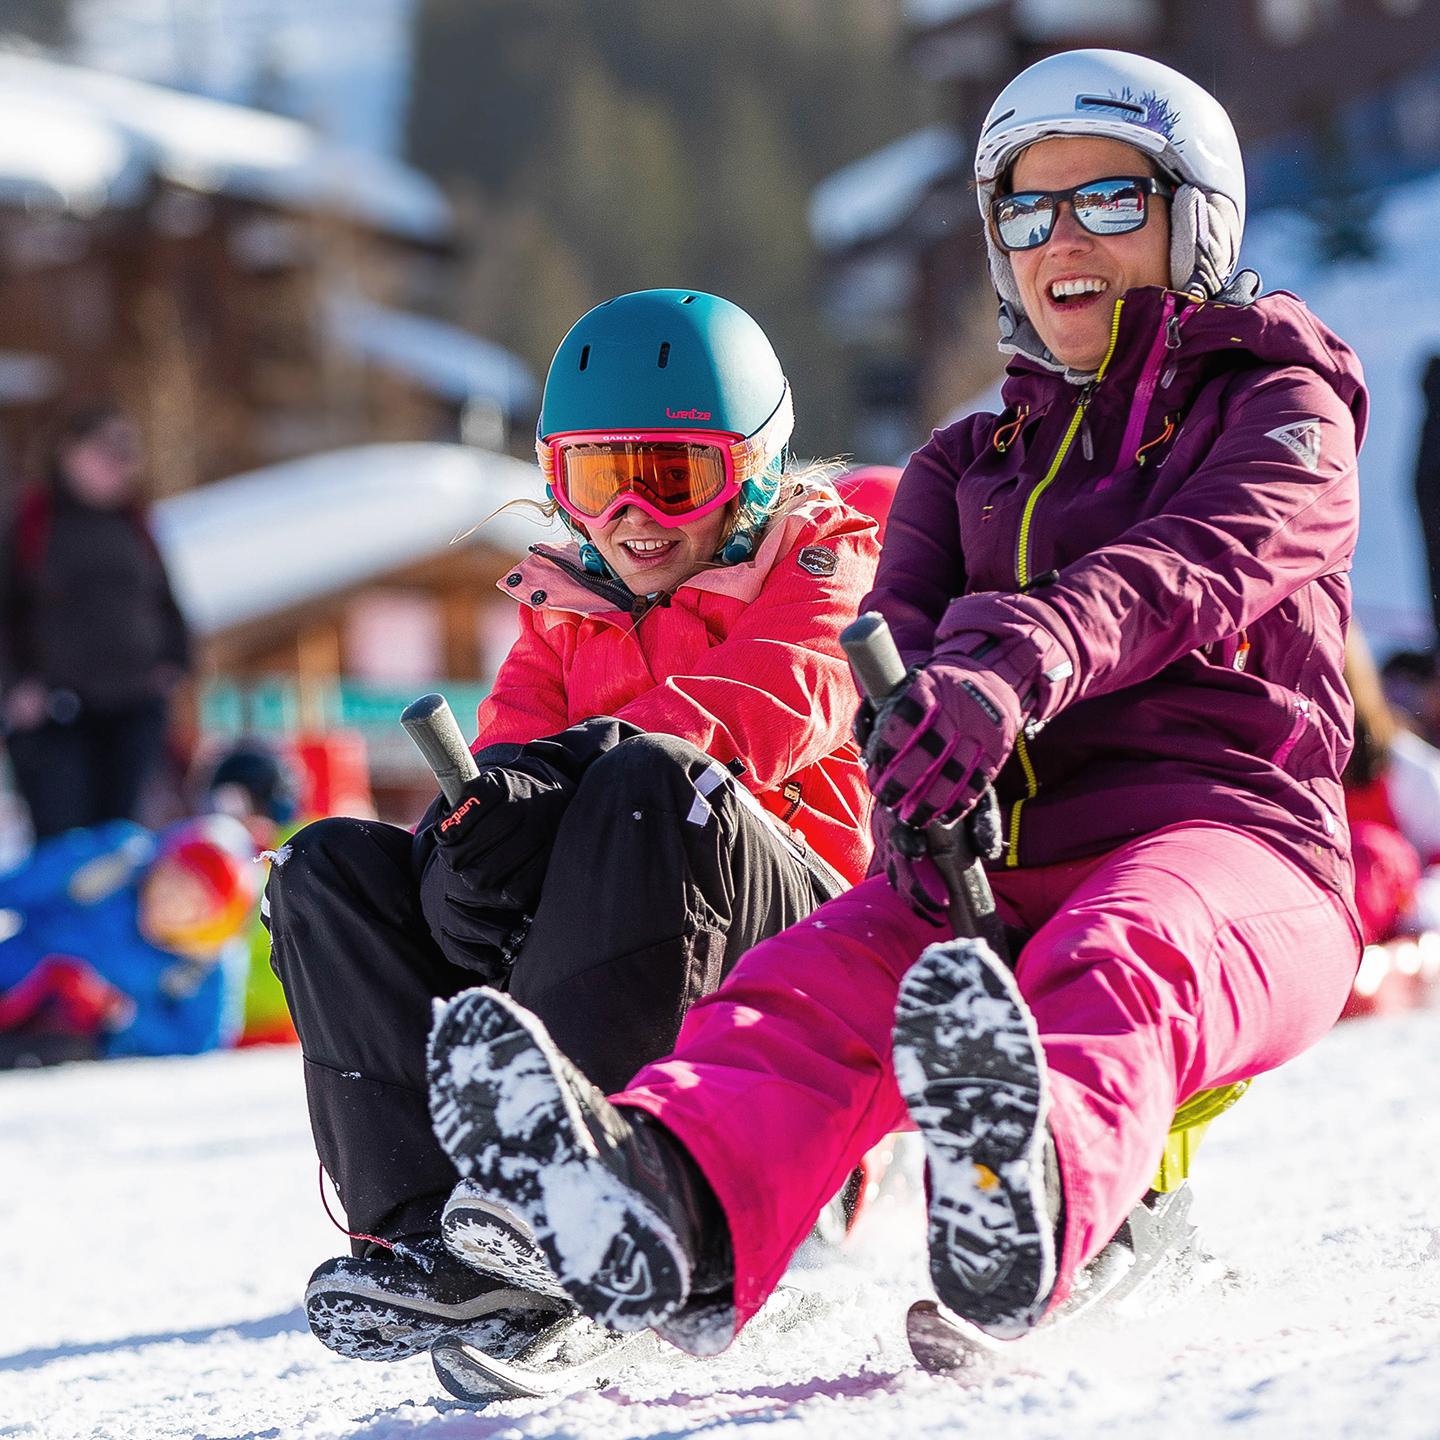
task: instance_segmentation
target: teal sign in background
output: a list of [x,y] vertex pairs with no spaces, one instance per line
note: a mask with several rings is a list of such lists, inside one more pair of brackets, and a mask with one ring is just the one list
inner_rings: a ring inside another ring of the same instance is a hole
[[288,676],[244,683],[223,679],[208,680],[200,692],[199,715],[202,731],[217,736],[246,734],[282,737],[305,731],[350,730],[363,735],[372,756],[391,754],[408,759],[412,752],[398,718],[409,702],[430,690],[440,690],[448,699],[463,732],[473,736],[475,711],[490,689],[484,684],[436,681],[432,685],[408,687],[343,680],[331,685],[308,686],[303,708],[298,684]]

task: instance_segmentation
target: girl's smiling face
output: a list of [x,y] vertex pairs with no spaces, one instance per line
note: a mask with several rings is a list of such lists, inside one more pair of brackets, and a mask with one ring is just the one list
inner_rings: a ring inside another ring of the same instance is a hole
[[587,521],[586,528],[592,543],[627,587],[637,595],[670,592],[711,563],[729,531],[737,508],[733,501],[696,520],[673,527],[663,526],[639,507],[627,504],[606,526]]

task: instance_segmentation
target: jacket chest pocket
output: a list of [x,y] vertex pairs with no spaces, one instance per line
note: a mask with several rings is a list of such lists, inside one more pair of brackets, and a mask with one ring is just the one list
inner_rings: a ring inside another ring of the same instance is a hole
[[967,473],[963,484],[957,488],[956,502],[967,589],[971,591],[1012,588],[1015,582],[1015,548],[1028,485],[1020,470],[1020,457],[993,455]]
[[1113,543],[1160,506],[1154,504],[1149,475],[1133,469],[1097,480],[1094,475],[1061,476],[1038,498],[1031,516],[1028,539],[1031,550],[1030,572],[1061,569],[1099,548]]

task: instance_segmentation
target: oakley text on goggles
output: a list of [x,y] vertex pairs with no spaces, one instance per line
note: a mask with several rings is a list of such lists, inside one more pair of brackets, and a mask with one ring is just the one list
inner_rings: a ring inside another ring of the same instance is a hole
[[1051,238],[1061,202],[1069,202],[1078,224],[1089,233],[1099,236],[1126,234],[1144,227],[1148,217],[1148,195],[1172,197],[1176,187],[1150,177],[1114,177],[1094,180],[1066,190],[1044,191],[1021,191],[995,197],[991,203],[991,217],[996,240],[1008,252],[1039,247]]

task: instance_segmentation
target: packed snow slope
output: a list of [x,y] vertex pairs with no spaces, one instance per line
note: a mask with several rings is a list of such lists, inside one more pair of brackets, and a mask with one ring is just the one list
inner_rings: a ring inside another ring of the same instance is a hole
[[373,1366],[332,1356],[309,1336],[297,1301],[310,1270],[340,1242],[320,1208],[297,1055],[289,1051],[105,1064],[0,1076],[0,1436],[8,1440],[279,1440],[283,1437],[424,1440],[736,1436],[767,1425],[775,1438],[815,1434],[833,1440],[928,1436],[1148,1440],[1199,1437],[1440,1436],[1440,1011],[1343,1024],[1313,1052],[1263,1082],[1213,1129],[1199,1161],[1197,1211],[1225,1276],[1197,1295],[1161,1288],[1143,1314],[1113,1315],[1027,1342],[1004,1373],[973,1389],[917,1372],[902,1341],[901,1315],[923,1285],[914,1194],[879,1210],[857,1254],[798,1277],[830,1300],[824,1324],[740,1346],[715,1361],[631,1366],[606,1390],[469,1412],[444,1397],[425,1360]]

